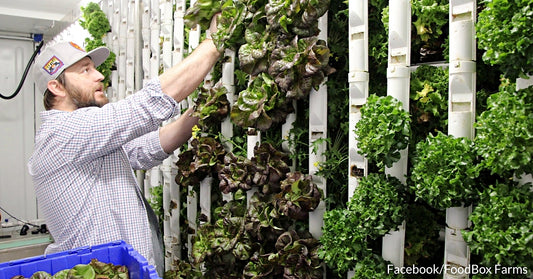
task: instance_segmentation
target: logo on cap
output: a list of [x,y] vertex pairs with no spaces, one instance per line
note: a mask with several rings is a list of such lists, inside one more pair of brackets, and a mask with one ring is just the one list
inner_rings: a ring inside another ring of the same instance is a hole
[[87,52],[85,50],[75,43],[73,42],[69,42],[71,46],[72,46],[77,49],[83,52]]
[[49,75],[53,75],[54,74],[64,65],[62,61],[58,58],[55,56],[53,56],[43,67],[43,68]]

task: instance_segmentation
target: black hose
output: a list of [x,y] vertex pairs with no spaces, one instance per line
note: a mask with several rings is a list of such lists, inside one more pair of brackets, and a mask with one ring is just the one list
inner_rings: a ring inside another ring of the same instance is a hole
[[27,65],[23,74],[21,81],[20,81],[18,86],[14,93],[13,93],[9,96],[5,96],[0,93],[0,98],[3,99],[8,100],[13,98],[18,94],[21,89],[26,78],[28,72],[36,56],[39,52],[43,44],[44,40],[41,40],[41,41],[34,52]]

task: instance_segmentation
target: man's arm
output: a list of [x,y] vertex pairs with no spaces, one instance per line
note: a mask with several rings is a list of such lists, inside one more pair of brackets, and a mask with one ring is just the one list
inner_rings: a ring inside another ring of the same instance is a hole
[[156,131],[151,132],[137,138],[125,144],[123,147],[128,156],[130,163],[134,169],[149,169],[159,164],[171,154],[175,150],[185,143],[191,137],[192,131],[192,127],[198,123],[198,118],[189,116],[194,109],[190,108],[175,121],[161,127]]
[[161,146],[168,155],[188,141],[192,134],[192,127],[198,124],[198,117],[192,117],[191,114],[193,112],[193,108],[190,108],[185,112],[175,121],[164,126],[159,129],[159,134],[160,142]]
[[[217,61],[221,54],[217,49],[212,39],[206,39],[194,49],[195,50],[180,63],[164,72],[159,78],[163,92],[170,96],[178,102],[180,102],[192,93],[199,85]],[[220,15],[216,14],[212,19],[210,27],[208,31],[213,34],[217,29],[217,17]]]

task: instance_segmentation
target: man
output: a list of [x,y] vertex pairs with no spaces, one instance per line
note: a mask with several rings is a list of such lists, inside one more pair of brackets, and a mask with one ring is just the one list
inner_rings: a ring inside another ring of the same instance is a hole
[[[118,240],[124,240],[156,267],[161,276],[164,265],[161,242],[154,214],[139,190],[132,169],[148,169],[158,165],[175,150],[190,138],[193,127],[199,120],[190,116],[191,108],[175,121],[160,128],[160,124],[178,113],[179,103],[195,90],[221,55],[211,40],[206,38],[186,59],[146,85],[142,90],[123,100],[109,104],[102,83],[104,76],[94,68],[106,60],[110,51],[103,47],[86,52],[74,43],[59,43],[46,48],[35,60],[34,71],[37,89],[44,94],[45,111],[41,112],[42,124],[36,136],[35,149],[28,163],[29,171],[33,179],[38,203],[46,219],[48,228],[55,241],[46,248],[46,254]],[[216,23],[213,19],[209,32],[216,32]]]

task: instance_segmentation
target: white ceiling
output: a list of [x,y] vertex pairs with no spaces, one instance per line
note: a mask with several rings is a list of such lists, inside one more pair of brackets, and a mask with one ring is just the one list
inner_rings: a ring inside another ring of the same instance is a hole
[[80,12],[80,7],[91,1],[85,0],[0,0],[0,33],[5,34],[43,34],[47,37],[54,36],[73,22],[78,19]]

